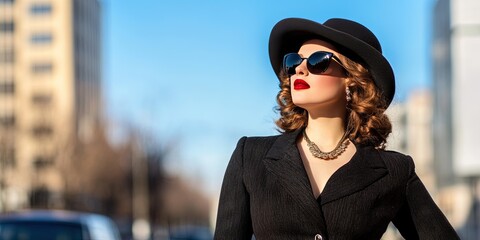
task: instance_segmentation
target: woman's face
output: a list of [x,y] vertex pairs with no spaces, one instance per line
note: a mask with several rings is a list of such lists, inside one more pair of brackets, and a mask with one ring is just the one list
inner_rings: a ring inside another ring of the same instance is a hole
[[[336,61],[332,60],[327,70],[320,74],[313,74],[308,71],[306,60],[304,60],[300,65],[295,68],[295,74],[291,75],[290,79],[292,99],[294,104],[305,109],[309,112],[318,109],[334,107],[338,105],[338,107],[345,106],[345,90],[346,86],[344,69]],[[321,51],[332,52],[335,56],[339,55],[332,45],[324,41],[318,40],[309,40],[302,45],[297,53],[303,58],[308,58],[313,52]]]

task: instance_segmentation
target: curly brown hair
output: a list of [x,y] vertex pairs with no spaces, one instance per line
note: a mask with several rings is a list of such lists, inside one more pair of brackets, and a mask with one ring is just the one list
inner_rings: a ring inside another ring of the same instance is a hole
[[[338,55],[346,70],[346,81],[349,87],[351,94],[351,100],[347,104],[346,129],[349,131],[348,138],[355,143],[361,145],[370,145],[384,150],[386,144],[388,135],[391,133],[392,127],[389,119],[385,113],[387,106],[386,101],[377,87],[376,87],[372,77],[368,70],[360,64],[340,54]],[[277,106],[276,110],[280,113],[280,118],[275,122],[281,132],[291,132],[306,126],[308,121],[308,112],[304,109],[295,105],[292,100],[289,76],[282,72],[280,75],[281,80],[279,85],[280,89],[277,95]]]

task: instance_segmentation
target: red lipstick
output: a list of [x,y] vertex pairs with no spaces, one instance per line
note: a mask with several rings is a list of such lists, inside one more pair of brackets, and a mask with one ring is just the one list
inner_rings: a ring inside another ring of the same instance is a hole
[[309,84],[303,80],[301,79],[296,79],[294,82],[294,89],[297,90],[307,89],[310,88]]

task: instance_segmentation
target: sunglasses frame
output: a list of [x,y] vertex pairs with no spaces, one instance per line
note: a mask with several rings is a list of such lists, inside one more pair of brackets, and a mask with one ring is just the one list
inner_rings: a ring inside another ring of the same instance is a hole
[[[292,55],[297,55],[301,61],[296,65],[288,68],[295,68],[302,64],[304,60],[307,60],[307,68],[310,73],[314,74],[319,75],[325,72],[329,67],[332,59],[339,64],[342,68],[346,70],[345,66],[343,64],[338,57],[333,54],[332,52],[322,51],[317,51],[313,53],[308,57],[306,58],[301,57],[300,54],[296,53],[288,53],[284,55],[284,56],[282,68],[283,72],[289,76],[294,75],[289,73],[285,64],[288,57]],[[328,59],[328,64],[319,73],[318,71],[314,69],[314,67],[309,61],[312,56],[318,53],[323,53]]]

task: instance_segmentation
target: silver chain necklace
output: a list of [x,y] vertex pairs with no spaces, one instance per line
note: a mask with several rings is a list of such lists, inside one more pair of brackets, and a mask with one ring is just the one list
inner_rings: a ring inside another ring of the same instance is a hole
[[307,135],[305,129],[303,132],[304,139],[306,140],[309,150],[314,157],[319,158],[325,160],[331,160],[335,159],[344,152],[348,146],[350,142],[348,138],[346,138],[347,134],[347,130],[344,135],[340,140],[337,145],[333,150],[329,152],[325,152],[321,151],[317,145],[309,139]]

